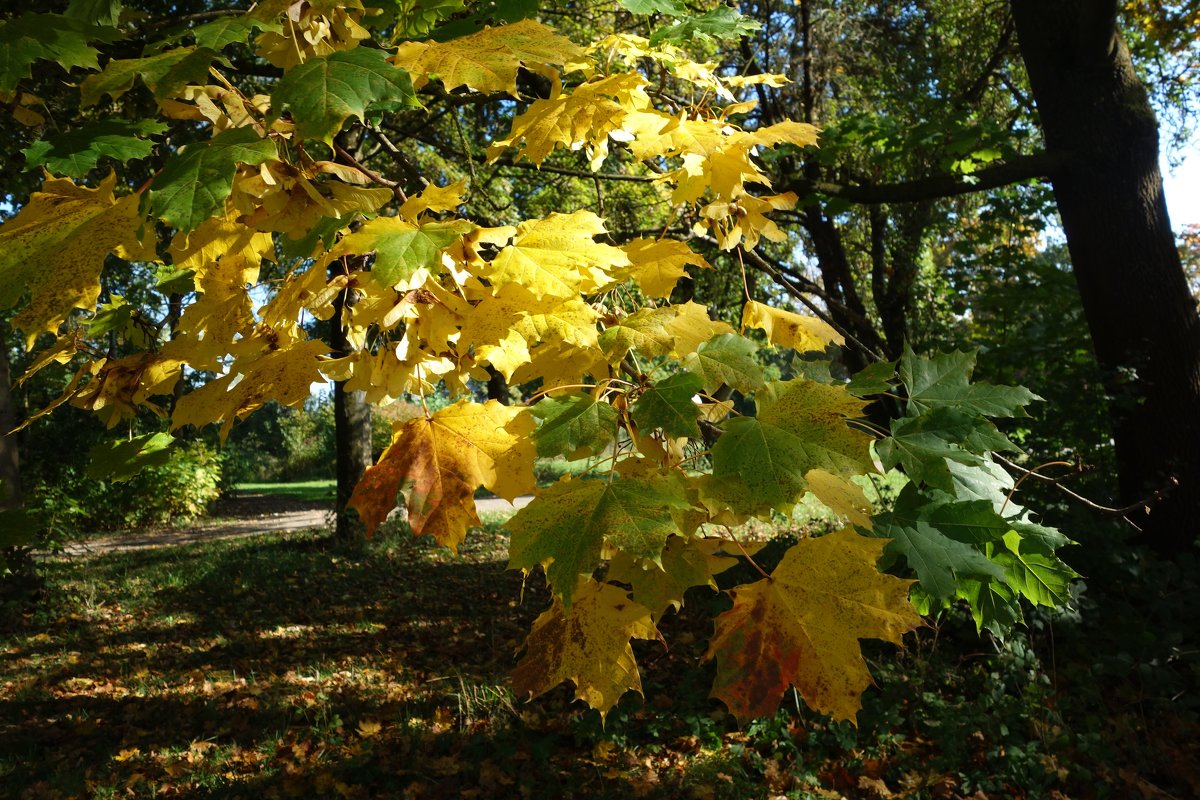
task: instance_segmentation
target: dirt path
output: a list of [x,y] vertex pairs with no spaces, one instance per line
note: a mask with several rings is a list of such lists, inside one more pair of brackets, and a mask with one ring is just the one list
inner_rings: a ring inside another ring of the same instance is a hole
[[[333,524],[333,513],[327,504],[301,501],[290,498],[248,494],[220,501],[208,522],[184,528],[161,528],[135,532],[72,544],[63,550],[65,555],[98,555],[113,552],[139,550],[274,533],[326,528]],[[476,507],[480,514],[514,510],[526,506],[533,496],[520,496],[512,503],[497,497],[476,498]]]

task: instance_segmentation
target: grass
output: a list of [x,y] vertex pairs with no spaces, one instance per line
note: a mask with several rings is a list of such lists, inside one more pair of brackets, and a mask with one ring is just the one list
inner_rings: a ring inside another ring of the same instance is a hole
[[326,502],[333,503],[336,498],[336,481],[332,479],[324,479],[298,482],[281,483],[275,482],[242,483],[235,486],[233,491],[243,494],[258,494],[276,497],[285,497],[307,502]]
[[[1154,784],[1118,760],[1126,742],[1135,739],[1140,711],[1085,724],[1063,716],[1070,697],[1055,690],[1063,675],[1048,670],[1048,624],[1067,625],[1042,614],[1029,633],[1004,646],[976,637],[967,619],[954,617],[913,637],[904,651],[867,641],[865,651],[878,685],[866,693],[858,728],[823,719],[790,695],[779,713],[740,727],[707,695],[714,671],[702,658],[712,619],[728,601],[706,589],[693,590],[682,613],[665,617],[660,626],[666,643],[635,642],[646,700],[629,693],[604,720],[576,703],[565,685],[529,704],[513,696],[508,676],[530,623],[549,603],[543,580],[505,571],[508,544],[503,515],[488,515],[455,557],[391,523],[366,546],[344,548],[312,533],[267,536],[46,564],[48,587],[43,603],[0,618],[0,797],[374,798],[392,797],[765,798],[1072,798],[1153,796]],[[765,565],[783,548],[767,548],[757,555]],[[815,523],[799,519],[797,532]]]

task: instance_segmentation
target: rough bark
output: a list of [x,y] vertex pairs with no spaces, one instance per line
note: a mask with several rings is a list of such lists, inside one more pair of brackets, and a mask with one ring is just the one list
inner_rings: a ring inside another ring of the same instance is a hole
[[1171,229],[1158,164],[1158,127],[1153,110],[1117,29],[1116,0],[1011,0],[1018,38],[1049,151],[1072,154],[1050,175],[1096,355],[1107,379],[1122,500],[1131,504],[1177,481],[1179,485],[1133,521],[1144,530],[1147,541],[1163,552],[1179,552],[1193,546],[1200,523],[1200,319],[1185,279]]

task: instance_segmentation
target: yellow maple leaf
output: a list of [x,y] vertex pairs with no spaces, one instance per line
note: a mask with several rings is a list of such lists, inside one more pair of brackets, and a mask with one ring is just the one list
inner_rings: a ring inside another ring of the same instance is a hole
[[536,100],[529,109],[514,119],[509,136],[492,144],[488,151],[489,158],[494,160],[509,147],[517,147],[517,157],[523,156],[539,166],[558,147],[575,150],[585,146],[593,148],[602,147],[611,133],[620,129],[627,110],[644,107],[650,103],[644,91],[645,79],[636,73],[624,73],[593,80],[576,87],[568,93],[559,93],[548,99]]
[[483,404],[462,400],[435,413],[432,417],[414,419],[402,424],[378,462],[368,469],[353,492],[349,505],[355,509],[371,534],[396,505],[397,492],[403,487],[407,497],[408,519],[414,533],[434,536],[438,543],[455,551],[469,527],[480,525],[472,494],[481,485],[510,501],[534,488],[533,465],[537,449],[529,436],[536,424],[525,409],[505,406],[493,400]]
[[273,20],[282,14],[287,18],[278,31],[268,30],[259,34],[256,40],[256,53],[278,67],[287,69],[316,56],[322,56],[357,46],[360,41],[371,37],[371,33],[356,21],[364,14],[364,6],[357,0],[339,3],[302,3],[291,0],[270,0],[256,6],[252,13],[258,19]]
[[594,293],[616,282],[612,272],[630,264],[628,256],[620,248],[594,241],[594,237],[605,232],[603,221],[591,211],[578,211],[571,214],[553,213],[544,218],[521,223],[511,244],[504,248],[488,266],[485,274],[496,291],[508,284],[519,284],[539,299],[548,295],[565,298]]
[[600,712],[602,719],[626,691],[643,691],[630,640],[659,638],[648,609],[632,601],[626,591],[607,583],[602,584],[588,578],[580,578],[570,608],[566,611],[557,596],[553,606],[537,618],[526,641],[526,653],[512,673],[515,694],[535,697],[568,680],[576,684],[576,697]]
[[[329,351],[329,347],[320,341],[302,341],[276,350],[267,345],[266,352],[237,359],[229,372],[182,397],[177,403],[171,425],[172,431],[189,424],[198,427],[211,423],[222,422],[220,433],[222,441],[227,437],[235,420],[246,416],[272,399],[283,405],[300,406],[309,398],[311,383],[322,381],[319,358]],[[261,343],[252,341],[248,345]]]
[[820,469],[807,472],[804,477],[810,491],[826,506],[835,512],[848,518],[852,524],[870,530],[873,526],[871,516],[875,511],[860,486],[841,476]]
[[414,223],[418,222],[420,216],[427,211],[440,212],[453,211],[463,204],[463,195],[466,189],[466,180],[462,179],[443,187],[431,184],[418,194],[409,197],[401,206],[398,212],[399,217]]
[[819,319],[779,309],[754,301],[748,301],[743,308],[742,325],[743,330],[748,327],[762,329],[773,344],[794,349],[801,352],[819,350],[824,350],[829,343],[840,345],[844,344],[844,338],[830,325]]
[[156,261],[153,226],[143,226],[144,219],[139,210],[140,194],[114,198],[116,175],[111,174],[95,189],[78,186],[68,179],[49,178],[15,217],[0,225],[0,310],[14,306],[26,291],[31,296],[28,304],[11,322],[25,334],[27,348],[31,348],[36,337],[43,332],[55,333],[72,309],[93,310],[100,294],[100,275],[107,255],[113,253],[128,260]]
[[669,296],[680,278],[687,274],[686,266],[690,265],[708,269],[712,268],[703,257],[693,251],[683,242],[671,239],[653,240],[639,238],[629,242],[623,247],[632,265],[629,271],[632,278],[647,296],[657,298]]
[[679,357],[695,352],[701,343],[708,341],[717,335],[734,332],[732,327],[722,321],[715,321],[710,318],[705,306],[692,302],[671,306],[675,311],[675,317],[666,323],[666,327],[675,340],[673,354]]
[[855,721],[862,693],[871,682],[858,639],[875,638],[899,644],[903,635],[923,624],[907,599],[912,581],[878,573],[875,565],[887,542],[881,539],[869,539],[846,529],[822,537],[802,540],[789,550],[770,578],[735,590],[733,607],[719,616],[706,656],[718,661],[712,696],[722,700],[739,721],[774,714],[789,685],[794,685],[811,708],[840,720]]
[[523,20],[509,25],[487,28],[476,33],[443,42],[406,42],[399,47],[393,63],[411,73],[414,88],[419,89],[432,77],[439,79],[447,92],[462,86],[481,92],[501,91],[517,96],[516,80],[518,69],[523,66],[535,70],[578,60],[583,56],[583,50],[545,25],[533,20]]

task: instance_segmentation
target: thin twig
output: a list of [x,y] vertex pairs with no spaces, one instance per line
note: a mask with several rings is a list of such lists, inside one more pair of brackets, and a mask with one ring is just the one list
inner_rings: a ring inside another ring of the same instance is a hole
[[[1076,501],[1099,513],[1125,518],[1128,513],[1143,509],[1147,509],[1164,498],[1167,493],[1179,485],[1178,480],[1173,476],[1168,479],[1167,485],[1143,499],[1120,508],[1110,507],[1099,504],[1075,492],[1062,484],[1063,477],[1053,477],[1039,474],[1035,471],[1020,466],[996,453],[991,453],[994,459],[1026,476],[1042,482],[1051,484]],[[1126,518],[1130,525],[1137,526]]]

